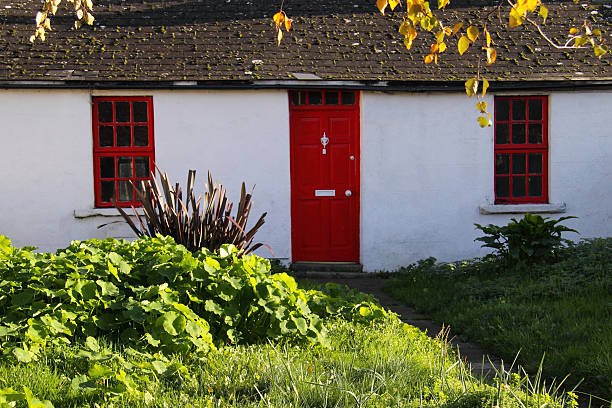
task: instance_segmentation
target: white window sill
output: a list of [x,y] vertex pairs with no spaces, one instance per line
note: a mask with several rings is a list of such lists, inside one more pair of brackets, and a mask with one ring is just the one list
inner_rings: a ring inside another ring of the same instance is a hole
[[[114,208],[97,208],[75,209],[73,213],[74,218],[81,219],[93,217],[116,217],[120,218],[122,216],[117,209],[113,207]],[[129,215],[133,215],[133,210],[128,207],[123,210]],[[143,215],[143,211],[142,208],[137,208],[136,210],[139,215]]]
[[481,214],[514,214],[533,213],[531,214],[540,213],[566,213],[566,203],[551,203],[549,204],[516,204],[480,205],[479,210]]

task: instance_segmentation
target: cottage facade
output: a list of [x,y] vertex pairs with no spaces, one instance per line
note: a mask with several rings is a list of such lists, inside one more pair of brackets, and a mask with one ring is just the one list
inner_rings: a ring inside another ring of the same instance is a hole
[[[62,19],[46,44],[26,44],[33,4],[2,10],[1,20],[18,41],[3,37],[0,83],[0,115],[2,122],[0,232],[18,245],[33,245],[51,251],[76,239],[134,236],[124,223],[96,227],[118,218],[109,197],[127,204],[135,200],[129,181],[145,178],[155,164],[177,181],[184,181],[188,169],[197,169],[200,183],[209,169],[236,197],[241,181],[255,186],[253,214],[269,213],[256,239],[271,245],[275,257],[287,262],[345,262],[363,265],[365,271],[390,270],[431,255],[447,261],[481,255],[474,224],[503,223],[528,211],[548,216],[573,215],[580,218],[566,222],[584,237],[612,236],[612,133],[609,124],[612,102],[610,60],[549,50],[532,32],[526,40],[504,30],[496,33],[499,44],[516,37],[530,47],[509,55],[488,73],[492,85],[485,99],[494,114],[493,127],[479,128],[473,102],[464,95],[462,80],[474,68],[451,52],[439,67],[422,65],[417,49],[410,55],[394,37],[396,20],[376,15],[370,0],[337,5],[344,14],[334,15],[323,2],[314,2],[286,11],[296,17],[296,31],[277,47],[269,22],[273,7],[251,2],[236,5],[232,15],[215,2],[140,4],[128,6],[110,1],[98,14],[95,29],[69,30]],[[585,13],[582,9],[560,3],[552,12]],[[459,6],[448,12],[469,13],[471,9]],[[207,17],[194,17],[186,11],[208,12]]]

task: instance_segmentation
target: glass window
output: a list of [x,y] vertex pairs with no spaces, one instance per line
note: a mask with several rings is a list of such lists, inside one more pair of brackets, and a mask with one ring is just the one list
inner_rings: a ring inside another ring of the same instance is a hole
[[153,126],[152,119],[152,97],[93,97],[94,113],[94,158],[95,206],[100,207],[112,207],[112,199],[122,206],[140,205],[135,196],[133,186],[140,184],[142,180],[150,179],[154,160]]

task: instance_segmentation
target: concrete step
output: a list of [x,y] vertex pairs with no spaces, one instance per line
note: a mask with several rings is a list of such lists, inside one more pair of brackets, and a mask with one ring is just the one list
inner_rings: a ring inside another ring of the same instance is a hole
[[304,277],[324,279],[325,278],[362,278],[366,276],[363,272],[363,266],[358,263],[332,262],[326,263],[302,262],[296,262],[291,264],[290,269],[293,275],[297,277]]

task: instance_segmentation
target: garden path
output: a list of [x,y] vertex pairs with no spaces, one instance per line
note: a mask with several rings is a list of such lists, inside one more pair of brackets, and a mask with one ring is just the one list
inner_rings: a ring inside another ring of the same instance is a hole
[[[346,285],[365,293],[371,294],[378,299],[381,305],[399,315],[402,321],[418,328],[431,337],[436,337],[443,329],[442,325],[421,314],[417,313],[413,308],[403,304],[386,293],[383,289],[387,279],[379,277],[363,277],[364,273],[344,274],[322,273],[308,273],[300,277],[319,283],[331,282]],[[495,372],[495,367],[499,368],[502,364],[500,359],[488,353],[476,343],[464,341],[458,336],[454,335],[451,330],[448,337],[453,349],[458,350],[462,359],[468,363],[474,375],[483,374],[489,376],[493,376]]]

